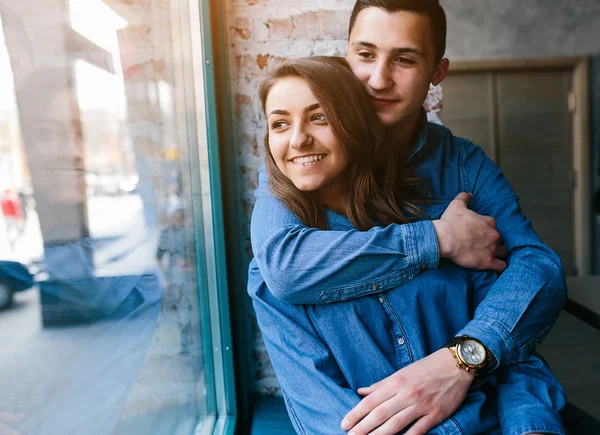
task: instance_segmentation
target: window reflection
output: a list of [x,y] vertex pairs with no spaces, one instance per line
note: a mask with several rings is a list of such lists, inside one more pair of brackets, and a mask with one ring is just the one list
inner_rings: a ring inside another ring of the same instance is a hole
[[[17,5],[0,0],[0,198],[2,206],[0,217],[0,374],[0,433],[11,431],[21,434],[114,433],[192,433],[210,413],[211,384],[204,371],[204,359],[198,289],[204,286],[202,271],[197,270],[187,147],[186,105],[175,97],[174,88],[183,86],[183,70],[192,64],[175,56],[187,37],[178,21],[151,7],[151,2],[36,0]],[[170,38],[139,40],[142,33],[172,34]],[[173,0],[168,7],[174,11],[185,6]],[[139,61],[151,52],[153,62]],[[2,297],[13,299],[4,309]]]

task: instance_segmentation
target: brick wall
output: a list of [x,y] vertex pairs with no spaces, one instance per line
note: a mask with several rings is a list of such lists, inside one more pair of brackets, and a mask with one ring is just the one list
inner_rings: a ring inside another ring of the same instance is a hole
[[[263,162],[263,140],[265,132],[265,124],[257,92],[258,83],[265,72],[283,58],[316,55],[344,55],[348,22],[353,0],[325,0],[308,2],[273,0],[232,0],[227,3],[227,30],[232,101],[235,130],[236,162],[239,192],[244,205],[244,227],[246,235],[241,247],[249,260],[252,256],[247,228],[254,201],[253,194],[257,181],[257,171]],[[251,311],[254,334],[252,357],[254,366],[252,373],[255,389],[265,394],[279,394],[279,387],[270,363],[258,328]]]

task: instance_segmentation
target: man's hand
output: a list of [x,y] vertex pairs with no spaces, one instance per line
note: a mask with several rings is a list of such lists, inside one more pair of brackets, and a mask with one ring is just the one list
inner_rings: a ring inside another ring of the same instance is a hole
[[484,270],[493,270],[501,273],[506,267],[506,263],[497,257],[507,257],[508,251],[501,243],[500,235],[497,231],[495,220],[491,217],[480,215],[468,209],[467,205],[471,198],[471,194],[462,192],[458,194],[455,199],[451,202],[439,220],[433,221],[437,233],[440,253],[440,258],[446,258],[458,265],[465,268]]
[[350,434],[359,435],[367,434],[380,435],[393,435],[415,422],[405,435],[418,435],[425,434],[432,428],[444,421],[462,404],[473,381],[474,375],[457,367],[455,359],[449,350],[443,348],[423,359],[415,362],[367,388],[360,388],[357,393],[364,397],[358,405],[347,414],[340,427],[345,430],[351,430]]

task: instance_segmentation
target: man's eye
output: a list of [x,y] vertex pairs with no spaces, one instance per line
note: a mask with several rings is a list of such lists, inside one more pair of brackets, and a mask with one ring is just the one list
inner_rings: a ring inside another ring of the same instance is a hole
[[326,122],[327,120],[326,116],[323,114],[320,113],[318,114],[313,115],[311,119],[314,121],[322,122]]
[[373,58],[373,54],[369,52],[361,51],[362,52],[358,52],[358,56],[362,58],[368,59]]
[[414,60],[408,58],[402,57],[401,57],[396,59],[396,62],[399,63],[408,65],[412,65],[416,63]]

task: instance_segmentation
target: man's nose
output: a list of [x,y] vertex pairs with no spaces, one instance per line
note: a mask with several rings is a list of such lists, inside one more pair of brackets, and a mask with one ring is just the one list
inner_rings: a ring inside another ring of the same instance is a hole
[[389,67],[385,61],[379,61],[375,66],[369,78],[368,84],[372,89],[377,90],[383,90],[391,88],[393,86],[393,82],[391,72]]
[[294,149],[298,150],[310,144],[312,138],[306,128],[302,125],[297,125],[294,129],[292,136],[290,140],[290,147]]

